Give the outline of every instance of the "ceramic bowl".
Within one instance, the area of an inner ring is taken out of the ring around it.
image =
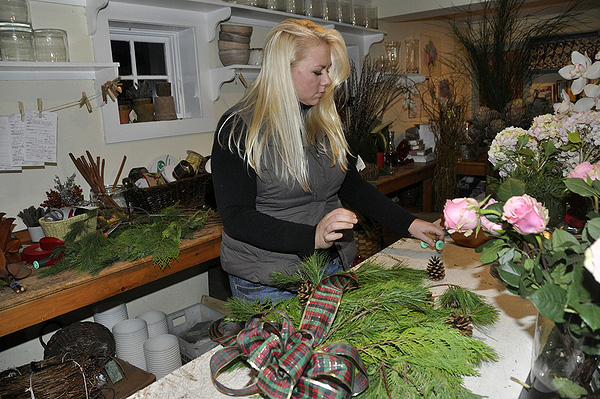
[[[250,54],[250,50],[223,50],[219,52],[219,57],[221,61],[224,66],[234,65],[246,65],[248,62]]]
[[[243,43],[228,41],[218,40],[218,49],[221,50],[246,50],[250,49],[250,44],[248,43]]]
[[[490,237],[486,236],[484,232],[481,229],[477,235],[473,233],[467,237],[465,237],[464,233],[460,233],[456,232],[451,234],[451,237],[457,245],[472,248],[476,248],[482,245],[487,241],[490,240]]]
[[[220,31],[222,32],[219,32],[219,38],[220,40],[229,41],[248,44],[250,43],[250,37],[233,33]]]
[[[253,31],[253,27],[251,26],[234,25],[226,24],[222,24],[221,23],[220,28],[222,32],[226,32],[233,33],[246,36],[250,36],[251,35]]]

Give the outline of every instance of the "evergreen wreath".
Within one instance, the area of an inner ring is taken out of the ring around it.
[[[469,316],[475,327],[491,326],[498,319],[498,311],[480,296],[456,286],[451,286],[433,303],[429,289],[433,286],[424,284],[426,271],[411,269],[401,262],[389,268],[367,260],[356,272],[359,288],[344,293],[334,322],[323,344],[346,343],[357,348],[368,369],[369,387],[360,397],[365,399],[398,398],[427,398],[454,399],[481,398],[463,386],[463,376],[479,375],[476,367],[484,362],[495,361],[497,357],[493,349],[480,340],[464,335],[457,329],[449,325],[447,321],[458,312]],[[233,298],[227,303],[231,312],[225,321],[244,322],[254,315],[273,309],[284,310],[297,328],[302,317],[303,309],[298,297],[275,302],[248,302]],[[299,281],[304,281],[307,274],[314,274],[314,268],[317,261],[314,255],[302,264],[297,276]],[[287,280],[277,275],[277,280],[289,286],[291,277]]]

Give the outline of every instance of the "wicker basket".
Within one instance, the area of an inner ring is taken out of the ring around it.
[[[39,219],[39,222],[46,237],[54,237],[64,241],[67,234],[70,230],[73,224],[79,221],[85,221],[83,233],[90,233],[96,230],[97,226],[97,209],[66,219],[55,221],[45,221],[44,218]]]
[[[193,177],[179,180],[169,183],[146,188],[139,188],[134,185],[126,191],[125,196],[129,206],[134,210],[141,209],[150,213],[155,213],[175,204],[187,209],[196,209],[201,208],[206,205],[206,200],[211,182],[211,174],[205,173]]]
[[[364,180],[373,181],[378,179],[379,177],[379,167],[377,164],[365,163],[365,168],[359,172],[359,173]]]
[[[367,234],[366,230],[353,230],[354,239],[357,247],[357,255],[358,261],[362,261],[382,250],[383,236],[382,225],[378,225],[371,230],[371,234]]]

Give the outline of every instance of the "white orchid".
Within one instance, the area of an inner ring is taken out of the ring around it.
[[[573,110],[573,103],[571,103],[570,98],[566,91],[563,89],[561,93],[562,102],[560,103],[555,103],[553,107],[556,114],[566,114]]]
[[[564,78],[570,80],[574,80],[571,86],[571,91],[576,95],[582,92],[588,81],[588,79],[595,79],[600,78],[600,61],[593,62],[587,55],[582,54],[577,51],[573,51],[572,56],[572,65],[565,66],[559,70],[559,74]]]

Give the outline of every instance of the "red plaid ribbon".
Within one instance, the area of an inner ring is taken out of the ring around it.
[[[213,355],[210,365],[213,382],[219,391],[228,395],[245,396],[261,393],[272,399],[303,399],[314,398],[337,399],[348,398],[362,393],[368,387],[368,379],[365,366],[357,350],[350,345],[341,343],[330,344],[316,349],[324,340],[326,333],[333,322],[344,290],[351,284],[356,284],[356,277],[354,273],[349,272],[326,277],[315,290],[304,312],[300,328],[297,332],[287,314],[283,311],[275,310],[254,316],[248,320],[244,329],[235,336],[221,336],[218,322],[212,325],[210,337],[225,347]],[[217,381],[217,377],[231,362],[245,360],[257,373],[249,385],[241,389],[231,389]],[[278,322],[273,320],[272,315],[278,315],[282,321]]]

